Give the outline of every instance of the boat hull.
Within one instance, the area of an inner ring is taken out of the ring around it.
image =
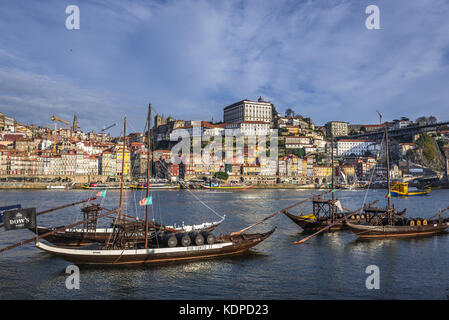
[[[429,194],[430,190],[429,188],[429,190],[413,192],[410,192],[404,193],[396,191],[392,191],[390,192],[392,196],[397,197],[401,197],[418,196],[425,196]]]
[[[46,252],[64,259],[73,263],[80,264],[114,265],[135,264],[145,264],[169,262],[193,260],[203,259],[231,255],[241,253],[255,246],[269,237],[275,230],[275,228],[268,232],[249,235],[240,235],[236,237],[225,236],[217,240],[217,243],[197,246],[166,248],[133,249],[119,250],[95,250],[79,248],[62,248],[45,244],[41,242],[36,242],[36,247]]]
[[[284,212],[285,215],[290,218],[290,219],[304,230],[304,233],[313,233],[318,231],[334,223],[335,222],[328,218],[310,219],[301,218],[301,216],[294,215],[288,212]],[[325,231],[329,232],[344,230],[347,230],[348,228],[345,221],[340,222],[336,223]],[[365,215],[357,215],[350,218],[351,221],[356,224],[364,223],[368,221],[368,215],[364,214]]]
[[[296,224],[301,227],[304,231],[304,233],[312,233],[318,231],[323,228],[329,226],[331,223],[330,219],[309,219],[301,218],[300,216],[294,215],[288,212],[284,212],[285,215],[289,218]],[[343,230],[345,227],[343,223],[343,222],[336,224],[327,230],[328,231],[336,231]]]
[[[402,238],[413,237],[428,236],[433,235],[444,232],[449,226],[449,222],[441,223],[430,222],[426,225],[414,226],[392,226],[388,225],[382,226],[360,225],[355,224],[347,222],[348,228],[360,238],[363,239],[371,239],[394,238]]]
[[[88,246],[97,243],[106,243],[109,239],[110,241],[113,230],[112,228],[106,229],[99,229],[95,232],[89,232],[78,230],[68,230],[55,233],[46,237],[45,240],[57,246],[64,247],[79,247]],[[217,228],[221,224],[223,220],[213,223],[204,224],[204,227],[196,229],[194,230],[200,231],[211,232]],[[53,228],[43,227],[37,226],[37,235],[41,235],[53,231]],[[175,233],[180,232],[188,232],[193,230],[186,230],[181,228],[173,229],[167,227],[165,229]],[[143,243],[146,237],[142,235],[135,238],[137,242]],[[36,229],[29,229],[36,233]]]

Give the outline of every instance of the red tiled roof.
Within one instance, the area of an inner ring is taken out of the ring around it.
[[[23,135],[7,134],[6,133],[3,137],[3,141],[20,141],[25,139]]]

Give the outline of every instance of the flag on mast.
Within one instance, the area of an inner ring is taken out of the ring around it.
[[[145,198],[144,198],[139,201],[139,205],[142,206],[152,205],[152,196],[149,197]]]
[[[99,197],[105,197],[106,193],[107,190],[103,190],[103,191],[97,193],[96,196]]]
[[[391,193],[389,193],[384,197],[387,198],[391,198]]]

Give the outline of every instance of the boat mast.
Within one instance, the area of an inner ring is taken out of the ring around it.
[[[331,132],[331,158],[332,176],[331,185],[332,197],[332,201],[336,200],[335,199],[335,196],[333,190],[334,192],[334,139],[333,132]]]
[[[332,201],[332,205],[328,208],[332,211],[330,212],[331,218],[331,222],[332,220],[333,222],[336,217],[335,197],[334,186],[334,138],[332,130],[331,131],[331,162],[332,174],[331,185]]]
[[[388,128],[386,124],[384,124],[385,130],[386,148],[386,154],[387,172],[387,178],[388,196],[388,210],[390,210],[391,206],[391,196],[390,191],[391,193],[390,178],[390,172],[389,153],[389,149],[388,132]]]
[[[150,159],[151,135],[150,131],[151,127],[151,104],[149,104],[148,116],[147,141],[147,175],[146,192],[146,196],[148,199],[149,195],[149,186],[151,173],[150,168]],[[149,207],[147,204],[146,208],[145,229],[145,248],[148,248],[148,227],[149,211]]]
[[[123,193],[124,173],[125,156],[126,138],[126,116],[124,119],[124,129],[123,142],[122,159],[121,178],[120,197],[119,216],[119,220],[123,219],[122,218],[122,209]]]

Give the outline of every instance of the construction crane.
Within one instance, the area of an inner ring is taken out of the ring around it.
[[[56,139],[57,123],[58,121],[67,125],[71,125],[70,124],[69,122],[62,119],[58,118],[54,116],[51,116],[50,118],[54,123],[55,128],[54,131],[54,140],[53,149],[53,153],[56,153]]]
[[[111,125],[103,128],[104,129],[100,130],[100,133],[104,134],[106,132],[105,131],[117,125],[116,123],[115,123]],[[105,139],[105,137],[103,134],[102,139],[103,143]]]
[[[100,132],[103,132],[117,125],[116,123],[115,123],[111,125],[102,129]]]

